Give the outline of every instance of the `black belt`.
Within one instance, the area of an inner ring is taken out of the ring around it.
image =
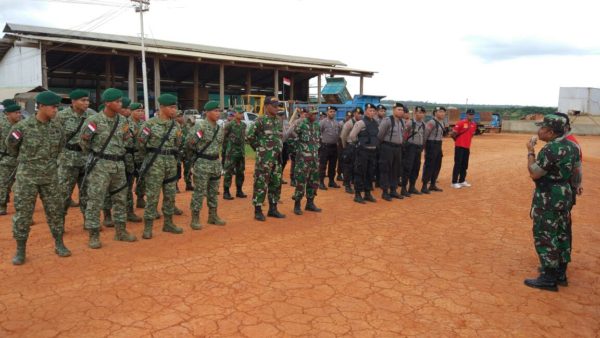
[[[178,155],[179,151],[175,149],[171,149],[163,150],[156,148],[146,148],[147,151],[152,153],[156,153],[162,155]]]
[[[337,143],[323,143],[322,141],[321,145],[331,147],[336,146],[337,148]]]
[[[390,142],[385,141],[381,143],[384,145],[389,146],[396,148],[400,148],[402,146],[401,144],[397,144]]]
[[[78,144],[71,144],[67,143],[65,146],[66,149],[73,151],[81,152],[82,150],[81,146]]]
[[[442,141],[440,140],[428,140],[425,142],[429,143],[438,144],[442,144]]]
[[[9,156],[9,153],[5,152],[0,152],[0,155],[5,156]]]
[[[209,155],[201,154],[197,154],[197,157],[200,158],[208,160],[218,160],[219,158],[219,156],[217,155]]]
[[[124,161],[125,157],[124,155],[115,155],[96,153],[94,151],[94,156],[99,158],[102,159],[113,161]]]
[[[125,147],[126,153],[133,154],[138,151],[138,150],[132,147],[127,147],[126,148]]]

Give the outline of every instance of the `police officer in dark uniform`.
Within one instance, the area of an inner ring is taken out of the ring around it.
[[[385,201],[390,201],[394,198],[402,199],[404,197],[396,191],[400,180],[402,169],[402,148],[404,140],[405,125],[402,118],[404,114],[404,105],[401,103],[395,103],[392,115],[388,118],[381,119],[379,123],[379,132],[378,137],[381,143],[378,162],[379,166],[379,172],[380,186],[383,190],[382,197]]]
[[[343,147],[342,156],[343,175],[345,191],[350,194],[354,194],[354,191],[352,187],[355,156],[356,148],[355,144],[349,141],[349,137],[350,133],[357,121],[361,120],[364,113],[363,109],[357,106],[352,112],[352,118],[345,122],[340,135],[340,139]]]
[[[319,122],[320,126],[321,142],[319,153],[319,169],[320,181],[319,188],[323,190],[327,190],[324,181],[326,174],[329,178],[329,182],[328,186],[334,188],[339,188],[335,181],[336,166],[337,160],[337,145],[340,133],[340,125],[336,120],[337,108],[333,106],[329,106],[327,110],[327,116]]]
[[[355,195],[354,201],[358,203],[364,204],[365,200],[371,202],[377,202],[371,193],[373,189],[372,183],[375,176],[376,158],[377,148],[379,144],[378,133],[378,123],[374,120],[375,110],[375,106],[368,102],[365,106],[365,117],[361,120],[355,123],[353,128],[350,133],[349,140],[357,145],[354,169]],[[364,200],[361,194],[364,190]]]

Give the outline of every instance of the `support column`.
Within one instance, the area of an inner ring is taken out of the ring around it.
[[[250,95],[251,93],[252,80],[252,76],[250,71],[247,71],[246,75],[245,90],[245,94]]]
[[[224,64],[220,64],[219,77],[219,93],[220,105],[220,109],[224,109],[225,107],[224,99],[225,93],[225,79],[224,68]]]
[[[274,93],[273,95],[278,98],[279,86],[279,73],[278,69],[275,69],[274,72]]]
[[[317,92],[317,101],[319,105],[322,103],[321,94],[321,74],[318,75]]]
[[[41,58],[41,65],[42,83],[42,87],[46,89],[48,89],[48,70],[46,56],[46,47],[42,44],[40,42]]]
[[[160,83],[161,79],[160,68],[160,61],[158,55],[153,56],[154,64],[154,84],[155,106],[155,110],[158,110],[159,105],[157,100],[158,98],[161,94],[161,88]]]
[[[290,87],[289,100],[294,100],[294,99],[295,81],[293,76],[290,76]]]
[[[199,68],[198,64],[194,64],[193,75],[193,101],[192,108],[195,109],[199,109]]]
[[[362,95],[364,94],[364,76],[360,76],[360,88],[359,92],[361,96]]]
[[[137,102],[137,91],[136,76],[135,59],[133,56],[129,56],[128,82],[128,95],[132,102]]]
[[[105,89],[108,88],[112,87],[111,67],[111,57],[109,56],[107,56],[105,60]]]

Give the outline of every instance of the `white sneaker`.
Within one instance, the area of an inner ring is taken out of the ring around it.
[[[461,183],[458,183],[463,187],[471,187],[471,183],[470,185],[467,181],[465,181]]]
[[[455,184],[451,184],[451,186],[452,188],[459,189],[463,187],[460,183],[453,183]]]

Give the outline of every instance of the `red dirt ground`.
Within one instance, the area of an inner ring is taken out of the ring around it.
[[[227,336],[357,336],[361,337],[432,336],[598,336],[600,332],[600,207],[600,138],[580,137],[585,155],[584,195],[574,210],[574,251],[569,273],[570,285],[555,293],[525,288],[522,279],[536,275],[537,261],[532,242],[531,225],[528,213],[533,185],[525,172],[527,135],[500,134],[475,137],[468,178],[474,187],[458,190],[448,188],[453,154],[450,142],[446,141],[443,168],[440,180],[444,192],[397,201],[363,205],[353,204],[351,196],[338,189],[320,192],[316,202],[325,212],[300,216],[292,214],[291,187],[284,185],[281,209],[288,218],[255,223],[250,200],[220,201],[220,215],[228,221],[225,227],[206,226],[201,232],[189,230],[189,193],[178,194],[176,203],[186,211],[174,220],[186,230],[182,236],[159,232],[161,221],[156,222],[154,239],[128,243],[114,242],[112,228],[101,232],[104,246],[99,250],[89,250],[78,210],[72,208],[66,222],[66,245],[74,252],[71,258],[56,257],[40,202],[37,206],[25,266],[15,267],[10,263],[14,250],[10,216],[0,217],[0,336],[48,337]],[[140,238],[142,224],[127,225]],[[251,191],[252,178],[245,185],[247,193]],[[15,213],[10,204],[9,215]],[[206,208],[201,217],[206,220]]]

